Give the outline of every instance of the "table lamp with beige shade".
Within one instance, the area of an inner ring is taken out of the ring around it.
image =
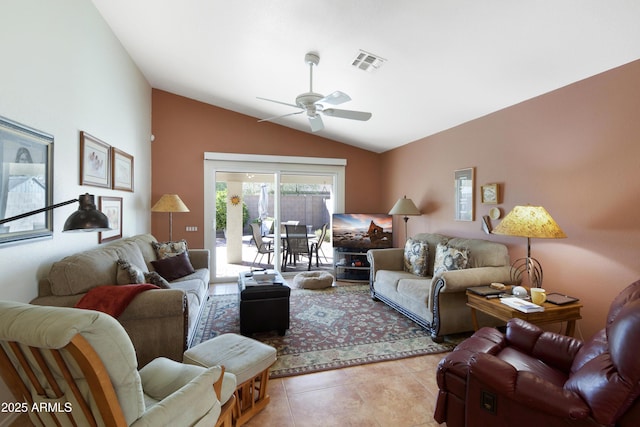
[[[151,210],[153,212],[168,212],[170,217],[170,235],[169,240],[172,241],[172,214],[175,212],[190,212],[189,208],[185,205],[178,195],[174,194],[164,194],[154,205]]]
[[[512,265],[512,280],[520,281],[524,272],[528,278],[530,287],[542,287],[543,273],[541,265],[536,259],[531,257],[531,247],[530,242],[531,238],[540,238],[551,239],[566,238],[566,235],[543,206],[526,206],[516,206],[504,218],[498,226],[493,229],[492,233],[502,235],[518,236],[527,238],[527,257],[516,260]]]

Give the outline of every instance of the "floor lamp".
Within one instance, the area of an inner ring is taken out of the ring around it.
[[[493,229],[493,234],[527,237],[527,254],[526,258],[521,258],[515,261],[512,265],[512,280],[520,280],[523,273],[527,275],[530,287],[542,287],[543,274],[541,264],[536,259],[531,257],[531,247],[530,242],[531,238],[544,238],[551,239],[566,238],[566,235],[544,207],[540,206],[515,206],[511,212],[504,218],[498,226]]]
[[[79,208],[67,218],[63,227],[63,232],[86,231],[107,231],[112,229],[109,226],[109,221],[105,214],[98,210],[94,202],[94,196],[89,194],[79,195],[78,199],[74,199],[59,203],[4,219],[0,219],[0,225],[7,223],[33,215],[44,212],[76,202],[80,204]]]
[[[389,215],[404,215],[405,229],[405,242],[408,238],[407,231],[407,223],[409,219],[408,215],[409,216],[420,215],[421,213],[414,203],[411,199],[407,199],[406,195],[402,198],[398,199],[398,200],[393,207],[389,212]]]
[[[172,213],[177,212],[191,212],[188,208],[183,202],[178,195],[174,194],[164,194],[152,208],[151,211],[154,212],[168,212],[170,216],[170,235],[169,240],[172,241]]]

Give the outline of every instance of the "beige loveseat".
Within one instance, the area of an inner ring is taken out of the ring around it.
[[[143,292],[136,296],[118,318],[133,342],[140,368],[156,357],[162,356],[178,361],[182,361],[183,353],[195,330],[200,313],[208,294],[208,286],[210,277],[209,264],[210,255],[208,249],[188,249],[189,260],[196,272],[169,282],[170,289],[154,289]],[[158,260],[152,243],[157,241],[151,234],[143,234],[119,240],[110,244],[69,256],[53,264],[47,278],[40,280],[38,288],[38,297],[30,302],[39,305],[73,307],[90,289],[103,285],[118,285],[118,260],[121,259],[139,267],[151,271],[155,270],[151,262]]]
[[[444,335],[459,333],[473,330],[470,311],[466,304],[466,288],[475,286],[488,285],[493,282],[510,283],[510,258],[505,245],[478,239],[455,238],[439,234],[422,233],[412,237],[414,241],[426,242],[427,246],[426,271],[423,277],[404,270],[405,258],[405,248],[371,249],[367,254],[370,265],[370,286],[372,298],[381,300],[430,331],[433,341],[442,341]],[[451,271],[437,272],[434,276],[434,265],[438,244],[451,248],[464,250],[467,254],[467,262],[465,268]],[[478,313],[479,322],[484,325],[498,325],[499,321]]]

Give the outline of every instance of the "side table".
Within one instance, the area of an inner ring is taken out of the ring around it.
[[[472,321],[475,331],[479,329],[476,310],[506,322],[512,318],[519,318],[538,325],[543,324],[563,322],[567,322],[565,335],[569,336],[573,336],[575,331],[575,321],[581,319],[580,310],[583,305],[577,302],[561,305],[557,305],[546,302],[542,304],[545,310],[541,312],[525,313],[501,303],[499,298],[487,298],[467,290],[467,305],[471,310]]]

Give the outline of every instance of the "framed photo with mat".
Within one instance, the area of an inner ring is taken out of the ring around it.
[[[81,130],[80,135],[80,185],[87,185],[101,187],[111,188],[111,165],[110,146],[104,142]]]
[[[0,219],[7,219],[28,212],[44,208],[53,204],[53,136],[0,116]],[[53,235],[53,211],[46,211],[0,225],[0,244],[36,238],[49,237]]]
[[[99,199],[99,210],[105,214],[109,220],[109,226],[112,230],[101,232],[99,232],[99,243],[106,242],[122,238],[122,197],[109,197],[101,196]]]

